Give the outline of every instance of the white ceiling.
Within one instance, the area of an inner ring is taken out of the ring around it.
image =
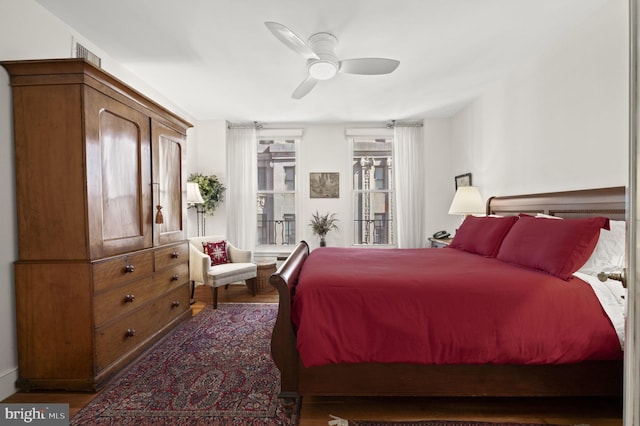
[[[198,120],[225,119],[233,121],[286,122],[330,122],[404,120],[449,114],[474,97],[488,83],[534,58],[609,0],[199,0],[35,0],[90,41]],[[339,74],[332,80],[321,82],[302,100],[292,100],[291,93],[306,76],[305,59],[282,44],[265,28],[264,21],[275,21],[286,25],[304,40],[315,32],[332,32],[338,39],[337,55],[342,59],[361,57],[385,57],[400,60],[400,66],[393,74],[377,76]]]

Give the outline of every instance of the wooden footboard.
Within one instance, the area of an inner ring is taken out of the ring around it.
[[[296,345],[296,337],[291,317],[291,308],[299,273],[305,260],[309,254],[309,246],[305,241],[301,241],[287,259],[270,278],[270,284],[277,289],[279,296],[279,309],[271,340],[271,350],[273,359],[281,374],[281,391],[279,395],[282,399],[284,410],[290,414],[299,397],[298,376],[298,355]]]

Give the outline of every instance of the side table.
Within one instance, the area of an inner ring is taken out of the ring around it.
[[[256,293],[259,292],[265,291],[265,289],[269,288],[269,278],[277,269],[276,265],[276,261],[272,260],[257,260],[253,263],[255,263],[257,267],[256,280]]]

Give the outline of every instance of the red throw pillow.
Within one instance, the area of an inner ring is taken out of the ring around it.
[[[516,216],[500,217],[492,217],[488,216],[484,217],[467,216],[457,232],[448,247],[459,249],[488,257],[495,257],[502,242],[509,230],[518,219]]]
[[[203,248],[204,252],[210,256],[211,260],[211,265],[213,265],[229,263],[226,250],[226,244],[224,240],[219,242],[209,242],[203,243]]]
[[[609,219],[600,217],[559,220],[539,217],[521,216],[504,239],[496,257],[500,260],[510,263],[546,272],[567,280],[588,260],[594,249],[598,240],[601,227],[609,230]]]

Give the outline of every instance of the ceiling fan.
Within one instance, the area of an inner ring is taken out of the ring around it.
[[[322,32],[314,34],[305,42],[286,26],[275,22],[264,22],[268,29],[282,42],[291,49],[307,59],[308,77],[292,92],[292,98],[300,99],[310,92],[320,80],[327,80],[333,78],[338,72],[365,75],[376,75],[392,73],[398,66],[400,61],[383,58],[360,58],[340,60],[336,56],[335,51],[338,41],[333,34]]]

